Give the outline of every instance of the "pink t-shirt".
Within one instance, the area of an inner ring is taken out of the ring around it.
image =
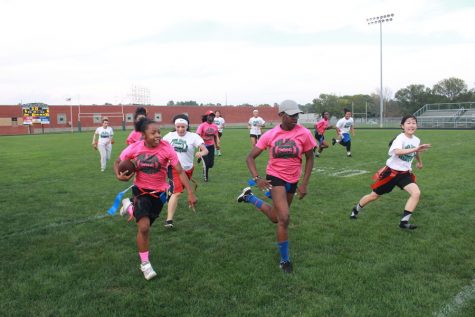
[[[316,123],[315,127],[317,131],[320,135],[322,135],[326,132],[325,131],[329,124],[329,120],[323,119],[322,119]]]
[[[127,145],[133,144],[134,143],[142,139],[142,133],[134,130],[133,131],[132,130],[126,140]]]
[[[211,125],[207,122],[202,122],[197,129],[196,133],[202,137],[204,141],[205,145],[214,145],[215,143],[214,139],[214,135],[218,136],[218,129],[217,125],[213,123]]]
[[[120,160],[134,159],[136,163],[136,171],[134,183],[139,188],[158,191],[166,191],[168,187],[167,176],[167,168],[170,163],[174,167],[178,162],[178,157],[172,146],[167,142],[161,141],[158,146],[151,148],[146,147],[144,141],[140,141],[132,144],[125,148],[120,155]]]
[[[280,178],[289,183],[297,183],[300,177],[302,168],[302,154],[311,150],[317,145],[310,131],[301,125],[297,124],[292,130],[288,131],[283,130],[279,125],[264,133],[259,140],[256,145],[259,149],[264,150],[270,147],[269,155],[269,159],[266,172],[269,175]]]

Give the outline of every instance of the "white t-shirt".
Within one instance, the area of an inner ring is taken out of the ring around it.
[[[218,127],[218,131],[222,133],[224,128],[225,121],[224,118],[220,117],[219,118],[215,117],[214,122]]]
[[[166,141],[171,144],[177,154],[179,160],[184,170],[189,170],[193,168],[193,164],[195,149],[204,144],[204,140],[197,134],[192,132],[188,132],[188,130],[184,136],[179,136],[176,131],[167,133],[162,139]]]
[[[260,117],[251,117],[249,120],[248,124],[251,126],[250,130],[250,134],[257,135],[262,135],[261,128],[265,123],[265,121]]]
[[[388,152],[389,158],[385,164],[392,169],[399,171],[408,171],[412,170],[411,166],[413,160],[416,155],[415,152],[408,154],[396,156],[395,151],[397,149],[409,149],[418,147],[420,144],[420,139],[414,135],[409,139],[403,132],[396,137],[391,146]]]
[[[344,117],[337,121],[336,127],[341,130],[340,131],[341,134],[346,133],[348,134],[349,133],[352,126],[353,126],[354,122],[353,118],[351,116],[348,120]]]
[[[114,133],[113,134],[113,130],[109,125],[107,128],[103,128],[102,126],[96,129],[95,134],[99,135],[98,140],[98,144],[100,145],[104,145],[109,144]]]

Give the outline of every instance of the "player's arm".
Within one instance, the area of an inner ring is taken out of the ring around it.
[[[417,163],[416,166],[419,170],[420,169],[424,166],[423,165],[421,157],[421,154],[418,152],[416,152],[416,159]]]
[[[194,209],[195,204],[197,203],[197,199],[191,188],[189,180],[184,170],[179,162],[177,160],[177,164],[173,166],[175,170],[179,175],[180,180],[184,187],[187,191],[188,199],[188,203],[189,207]]]
[[[196,152],[195,157],[198,158],[208,155],[209,151],[208,150],[204,144],[204,143],[200,145],[199,146],[199,151]]]
[[[253,179],[256,183],[256,184],[260,189],[267,190],[271,188],[270,181],[266,180],[260,176],[257,170],[255,159],[264,151],[255,146],[251,151],[247,157],[246,162],[247,165]]]
[[[308,150],[310,151],[304,152],[306,160],[305,164],[304,175],[303,179],[301,183],[298,187],[297,190],[298,198],[301,199],[305,197],[308,191],[308,184],[310,179],[313,166],[314,157],[313,154],[313,150]]]
[[[354,124],[353,124],[350,129],[352,136],[355,136],[355,133]]]
[[[219,150],[220,148],[220,140],[217,129],[216,131],[217,132],[213,135],[216,146],[216,149]]]
[[[97,148],[96,134],[97,135],[98,135],[97,130],[93,135],[92,141],[92,145],[96,150]],[[99,140],[99,137],[98,138]]]
[[[126,175],[125,171],[123,172],[119,172],[119,168],[118,168],[121,161],[120,156],[119,156],[114,163],[113,169],[117,179],[121,181],[129,181],[134,175],[134,173],[130,173],[129,175]]]

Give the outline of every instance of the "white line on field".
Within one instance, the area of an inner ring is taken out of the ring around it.
[[[450,303],[442,307],[437,313],[433,313],[433,316],[440,317],[446,317],[450,316],[455,313],[465,305],[469,301],[475,298],[475,276],[472,280],[470,285],[464,287],[461,292],[458,293]]]
[[[41,231],[57,227],[60,227],[68,225],[75,225],[85,223],[89,221],[94,220],[101,219],[107,216],[110,216],[106,213],[102,214],[101,214],[84,218],[75,220],[67,221],[52,223],[48,225],[41,227],[34,228],[22,231],[13,232],[0,237],[0,240],[9,239],[7,238],[23,235],[29,234],[34,232]]]

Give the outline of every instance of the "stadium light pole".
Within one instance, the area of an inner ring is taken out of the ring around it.
[[[382,52],[382,24],[385,22],[389,22],[393,20],[394,15],[392,12],[391,14],[387,14],[382,16],[378,16],[366,19],[368,25],[375,24],[379,24],[380,28],[380,128],[384,127],[383,126],[383,65],[382,61],[383,57]]]

